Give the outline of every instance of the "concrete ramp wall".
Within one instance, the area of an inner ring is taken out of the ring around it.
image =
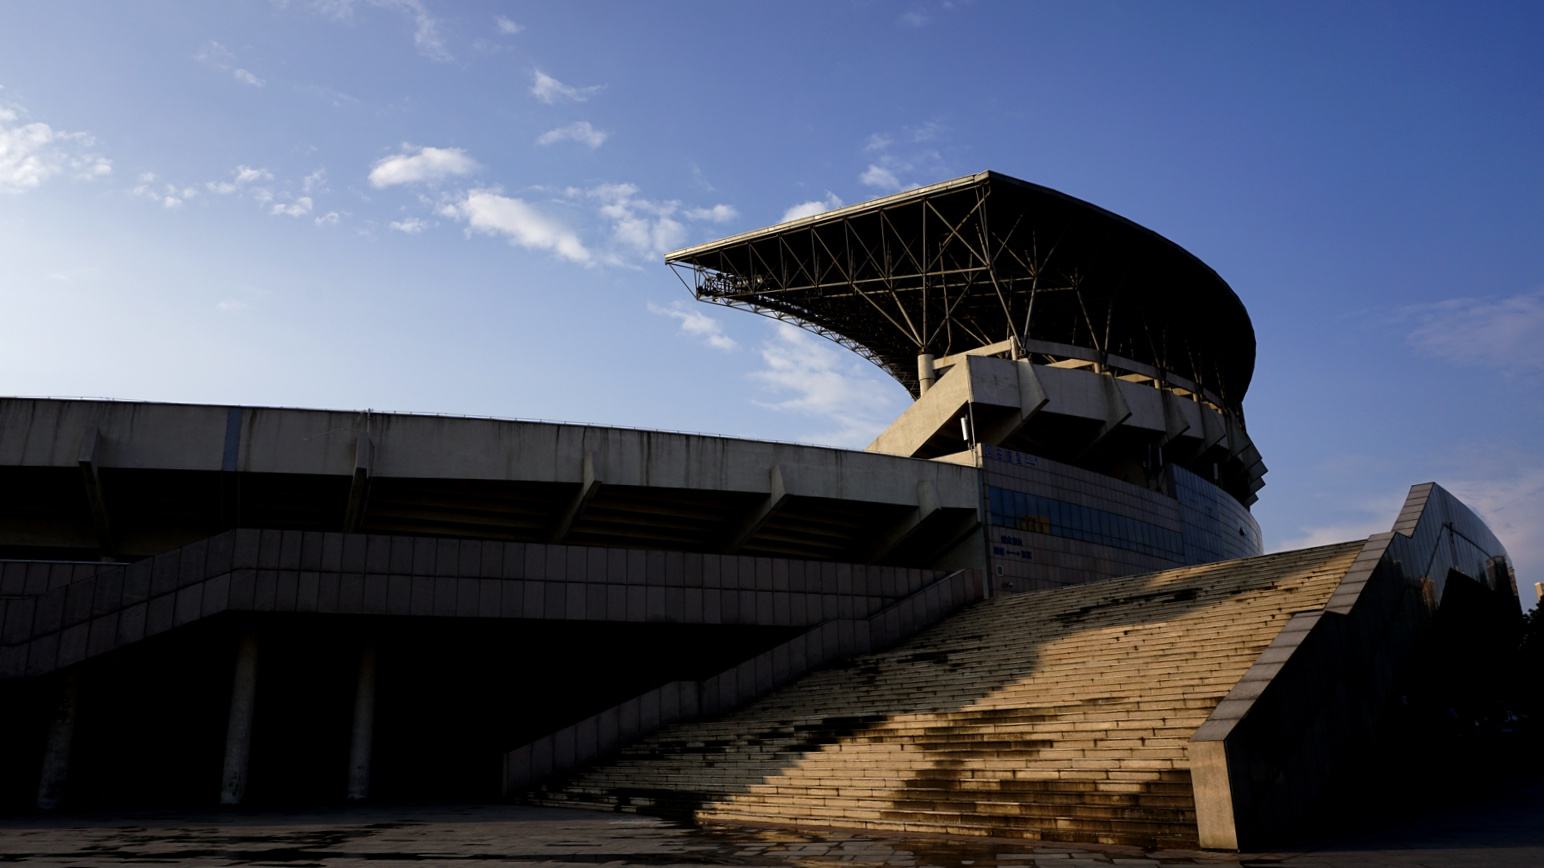
[[[1288,837],[1320,800],[1332,776],[1352,752],[1371,744],[1401,668],[1441,602],[1450,576],[1463,575],[1495,593],[1516,597],[1506,553],[1489,529],[1469,508],[1436,484],[1413,486],[1392,532],[1370,536],[1322,611],[1297,613],[1192,737],[1189,752],[1201,846],[1220,849],[1256,848]]]

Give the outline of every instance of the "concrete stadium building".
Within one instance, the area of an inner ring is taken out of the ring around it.
[[[1416,486],[1388,533],[1330,548],[1266,555],[1251,514],[1266,469],[1246,430],[1243,401],[1254,367],[1254,332],[1240,300],[1216,273],[1175,244],[1116,215],[1051,190],[988,171],[675,252],[665,257],[700,300],[753,310],[810,329],[867,357],[912,391],[916,401],[863,451],[631,429],[424,415],[49,399],[0,399],[0,716],[0,796],[10,808],[206,803],[287,804],[349,799],[508,798],[726,820],[1228,848],[1290,832],[1343,757],[1371,739],[1405,661],[1441,610],[1474,619],[1516,617],[1516,591],[1504,548],[1470,510],[1436,485]]]

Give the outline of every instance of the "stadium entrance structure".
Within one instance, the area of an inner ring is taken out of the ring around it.
[[[1434,611],[1455,595],[1517,607],[1504,549],[1470,510],[1434,485],[1414,488],[1392,532],[1338,547],[1263,557],[1252,505],[1266,470],[1245,429],[1242,403],[1254,363],[1254,332],[1239,300],[1214,272],[1168,240],[1085,202],[994,173],[982,173],[668,254],[697,297],[797,322],[865,355],[911,389],[916,401],[863,452],[618,428],[417,415],[91,401],[0,399],[0,581],[0,729],[0,801],[41,806],[512,796],[729,818],[750,809],[784,822],[1121,841],[1239,846],[1323,788],[1315,770],[1365,742],[1397,669]],[[660,729],[741,710],[760,726],[708,744],[718,762],[753,776],[692,782],[619,751]],[[866,804],[831,804],[855,758],[872,749],[886,757],[855,772],[908,778],[864,783]],[[798,794],[764,800],[764,783],[798,766]],[[565,790],[564,776],[618,757],[617,763]]]
[[[911,391],[917,401],[868,447],[870,451],[978,465],[985,473],[994,580],[1006,591],[1053,587],[1105,576],[1260,553],[1260,531],[1247,509],[1256,499],[1267,469],[1247,433],[1242,403],[1254,366],[1254,333],[1246,310],[1228,285],[1200,260],[1158,234],[1086,202],[997,173],[983,172],[669,253],[666,260],[700,300],[750,310],[812,330],[870,359]]]

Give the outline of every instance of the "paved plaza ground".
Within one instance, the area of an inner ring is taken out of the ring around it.
[[[1018,841],[906,839],[885,835],[716,826],[700,829],[640,816],[500,805],[445,807],[373,807],[286,813],[137,814],[130,816],[56,816],[0,820],[0,863],[109,866],[143,864],[312,866],[452,865],[457,866],[542,864],[576,866],[629,865],[784,865],[1017,866],[1291,866],[1544,866],[1544,780],[1465,800],[1462,809],[1438,806],[1330,834],[1321,842],[1290,852],[1235,855],[1181,851],[1143,852],[1135,849],[1034,845]]]

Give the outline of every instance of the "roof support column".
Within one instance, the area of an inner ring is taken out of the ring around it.
[[[376,652],[374,644],[367,641],[360,654],[358,663],[351,735],[347,798],[353,802],[368,798],[373,742],[373,728],[375,709]]]
[[[918,382],[918,398],[926,393],[936,381],[937,377],[934,363],[935,359],[934,355],[929,353],[922,353],[917,356]]]
[[[257,648],[255,635],[248,631],[241,636],[236,655],[229,711],[220,800],[222,805],[239,805],[243,801],[247,787],[252,729],[255,705],[255,685],[257,670]]]
[[[79,693],[79,673],[72,669],[63,673],[54,714],[50,721],[43,757],[36,801],[37,807],[42,810],[53,810],[59,806],[65,795],[76,722]]]

